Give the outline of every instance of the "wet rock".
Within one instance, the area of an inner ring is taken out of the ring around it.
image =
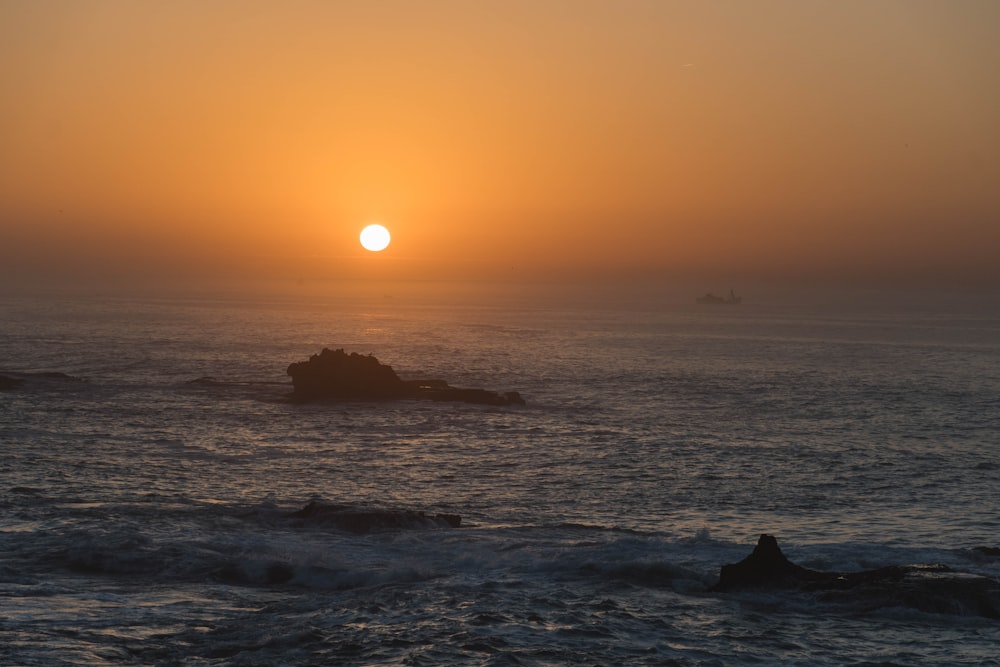
[[[821,599],[844,604],[863,610],[891,607],[907,607],[927,612],[978,616],[1000,620],[1000,583],[987,577],[954,571],[943,565],[897,565],[856,572],[827,572],[808,569],[791,562],[783,555],[774,536],[763,534],[750,555],[738,563],[721,566],[719,582],[710,590],[719,592],[759,589],[781,589],[818,592]]]
[[[464,389],[447,387],[447,388],[426,392],[426,396],[436,401],[456,401],[474,404],[495,405],[525,405],[525,401],[518,392],[506,392],[502,394],[482,389]]]
[[[440,401],[451,401],[490,405],[524,405],[525,401],[518,392],[499,393],[482,389],[467,389],[452,387],[446,382],[438,379],[405,381],[399,378],[390,365],[380,363],[375,356],[347,353],[342,349],[332,350],[325,348],[318,354],[312,355],[308,361],[291,363],[286,372],[292,379],[295,398],[302,400],[311,400],[328,398],[347,400],[373,400],[418,399]]]
[[[836,578],[836,574],[824,573],[806,569],[789,561],[780,550],[776,538],[762,533],[752,553],[739,563],[723,565],[720,571],[720,580],[712,589],[716,591],[728,591],[749,588],[799,588],[817,583],[830,581]]]
[[[355,353],[347,354],[343,349],[333,350],[325,348],[318,354],[311,356],[308,361],[292,363],[286,371],[291,377],[296,395],[306,398],[325,397],[351,399],[402,398],[412,391],[397,375],[391,367],[380,363],[374,356]]]

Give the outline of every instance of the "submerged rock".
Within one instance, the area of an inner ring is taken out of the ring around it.
[[[518,392],[499,393],[482,389],[465,389],[452,387],[442,380],[401,380],[390,365],[380,363],[375,356],[355,353],[348,354],[342,349],[332,350],[325,348],[318,354],[312,355],[308,361],[291,363],[286,372],[291,377],[296,398],[307,400],[326,398],[353,400],[418,399],[496,405],[526,404]]]
[[[944,565],[896,565],[856,572],[828,572],[812,570],[793,563],[786,558],[772,535],[762,534],[751,555],[738,563],[722,565],[719,582],[710,590],[717,592],[726,592],[755,589],[784,589],[819,592],[822,599],[868,609],[887,607],[906,607],[928,612],[979,616],[1000,620],[1000,583],[987,577],[957,572]]]

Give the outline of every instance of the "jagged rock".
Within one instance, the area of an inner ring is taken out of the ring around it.
[[[319,523],[357,534],[366,534],[375,530],[392,530],[434,527],[447,527],[456,528],[461,526],[461,516],[452,514],[440,514],[428,515],[421,511],[405,510],[363,509],[345,505],[328,504],[316,501],[312,501],[300,510],[288,514],[289,518],[299,519],[314,523]]]
[[[923,572],[952,572],[945,565],[891,566],[871,570],[847,573],[818,571],[805,568],[789,561],[780,550],[776,538],[771,535],[762,534],[754,550],[748,557],[736,564],[723,565],[720,572],[720,580],[712,590],[725,591],[749,588],[797,588],[810,590],[841,589],[877,582],[897,580],[916,570]]]
[[[401,380],[390,365],[380,363],[374,356],[355,353],[348,354],[343,349],[331,350],[325,347],[319,354],[311,356],[308,361],[291,363],[286,372],[291,377],[296,398],[307,400],[326,398],[354,400],[421,399],[440,401],[456,401],[492,405],[525,405],[525,400],[516,392],[499,393],[481,389],[465,389],[452,387],[442,380]]]
[[[790,562],[781,551],[774,536],[762,534],[752,553],[739,563],[723,565],[720,571],[720,580],[712,590],[719,591],[727,591],[752,587],[777,587],[781,588],[800,587],[819,578],[826,579],[822,574],[807,569]]]
[[[720,580],[711,590],[717,592],[757,589],[788,589],[819,592],[822,599],[833,602],[846,603],[865,609],[897,606],[914,608],[924,612],[980,616],[993,619],[1000,619],[1000,583],[987,577],[956,572],[944,565],[897,565],[857,572],[825,572],[808,569],[791,562],[783,555],[774,536],[763,534],[751,554],[739,563],[723,565],[720,572]]]
[[[295,394],[305,397],[362,398],[402,398],[412,391],[396,374],[390,366],[380,363],[374,356],[355,353],[347,354],[343,349],[333,350],[325,348],[317,355],[312,355],[308,361],[292,363],[286,371],[292,378]]]

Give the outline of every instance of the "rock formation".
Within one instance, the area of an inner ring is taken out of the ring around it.
[[[788,560],[781,551],[774,536],[762,534],[752,553],[739,563],[723,565],[720,571],[720,580],[712,589],[722,592],[747,588],[789,588],[802,587],[816,580],[824,580],[828,578],[822,573],[812,571],[797,565]]]
[[[308,361],[291,363],[286,372],[292,379],[295,397],[304,400],[327,398],[354,400],[419,399],[441,401],[455,401],[491,405],[525,404],[523,398],[516,392],[499,393],[482,389],[465,389],[452,387],[442,380],[401,380],[390,365],[380,363],[374,356],[355,353],[348,354],[343,349],[331,350],[325,347],[319,354],[311,356]]]
[[[856,572],[827,572],[812,570],[793,563],[784,556],[773,536],[764,534],[750,555],[739,563],[722,565],[719,582],[711,589],[714,593],[754,589],[786,589],[817,592],[822,600],[868,609],[899,606],[927,612],[979,616],[1000,620],[1000,583],[987,577],[956,572],[944,565],[896,565]]]

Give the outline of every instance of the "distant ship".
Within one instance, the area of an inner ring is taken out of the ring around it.
[[[711,293],[709,293],[696,299],[697,303],[701,304],[736,305],[741,303],[743,297],[737,296],[731,289],[729,297],[717,296]]]

